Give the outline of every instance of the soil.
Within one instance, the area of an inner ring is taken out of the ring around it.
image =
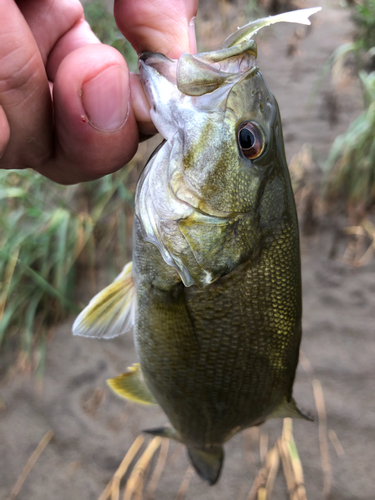
[[[293,421],[294,435],[303,467],[308,500],[321,500],[326,477],[326,489],[330,484],[330,500],[373,500],[375,496],[375,400],[374,396],[375,362],[374,322],[375,300],[374,260],[365,266],[354,268],[343,262],[342,256],[347,243],[337,229],[342,223],[338,218],[320,218],[320,227],[311,237],[301,236],[304,305],[302,355],[296,378],[294,393],[299,405],[315,417],[315,422]],[[94,500],[98,498],[141,429],[164,425],[167,419],[158,408],[137,406],[115,397],[106,386],[106,379],[117,375],[136,360],[132,336],[128,335],[107,342],[73,337],[71,333],[73,318],[58,327],[48,349],[46,369],[42,387],[36,385],[34,377],[16,374],[4,381],[0,389],[0,499],[7,498],[34,449],[47,431],[53,430],[54,436],[40,456],[17,496],[18,500]],[[307,108],[313,86],[325,60],[339,45],[350,39],[352,27],[347,10],[324,0],[324,11],[314,17],[311,29],[281,25],[265,31],[258,43],[259,65],[268,84],[278,98],[283,122],[286,150],[289,161],[307,143],[312,144],[317,161],[325,158],[333,140],[361,112],[360,93],[353,83],[337,92],[327,79],[315,99]],[[234,437],[226,446],[226,458],[221,479],[217,485],[209,487],[193,473],[185,498],[205,500],[246,499],[260,464],[259,447],[271,446],[281,434],[282,421],[275,420]],[[188,466],[187,453],[178,445],[171,443],[167,462],[155,495],[158,500],[174,499]],[[315,377],[323,387],[328,433],[324,429],[324,411],[318,419],[311,377]],[[281,500],[289,498],[284,477],[280,469],[271,498]],[[210,29],[209,19],[204,2],[199,34]],[[236,6],[232,3],[220,2],[221,8],[230,9]],[[328,444],[329,460],[324,453],[325,439]],[[322,447],[326,476],[322,471]]]

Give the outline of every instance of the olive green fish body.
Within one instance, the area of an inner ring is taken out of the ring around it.
[[[134,324],[134,335],[139,361],[118,377],[108,380],[109,385],[122,396],[144,404],[160,404],[173,428],[156,428],[146,432],[179,440],[186,445],[192,463],[200,476],[212,485],[218,480],[224,457],[223,444],[240,430],[276,417],[304,417],[296,407],[292,394],[301,336],[301,283],[298,221],[286,160],[278,105],[256,65],[257,46],[250,38],[259,28],[281,21],[308,23],[308,16],[321,9],[313,8],[258,20],[240,29],[228,38],[221,50],[193,55],[183,53],[177,62],[157,53],[144,53],[139,56],[140,78],[151,108],[151,118],[164,139],[153,154],[141,175],[136,189],[133,248],[133,262],[126,265],[115,281],[95,297],[73,324],[73,333],[107,339],[125,332]]]
[[[301,292],[298,226],[286,166],[274,168],[259,204],[260,233],[257,246],[249,260],[241,264],[229,274],[201,290],[196,286],[184,287],[175,271],[164,263],[154,245],[144,241],[138,222],[135,226],[134,271],[137,281],[137,299],[136,342],[143,372],[148,385],[184,443],[199,448],[214,444],[221,445],[241,429],[262,423],[284,399],[290,401],[301,335]]]

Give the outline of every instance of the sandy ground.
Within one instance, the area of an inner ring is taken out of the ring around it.
[[[104,380],[120,373],[136,359],[132,336],[124,336],[111,341],[98,341],[71,337],[72,318],[58,328],[48,351],[46,371],[42,391],[36,391],[34,379],[19,375],[2,382],[0,393],[6,408],[0,407],[0,499],[6,499],[35,447],[46,432],[52,430],[55,434],[27,478],[17,498],[21,500],[73,499],[96,500],[115,471],[132,442],[142,429],[162,425],[167,421],[159,409],[136,406],[119,399],[109,391]],[[375,401],[374,396],[375,360],[374,325],[375,298],[374,261],[365,267],[353,269],[339,259],[345,247],[344,240],[339,241],[336,257],[332,258],[334,223],[330,221],[331,228],[323,228],[310,238],[302,237],[304,328],[302,348],[324,390],[329,433],[336,447],[328,440],[332,473],[331,500],[373,500],[375,496]],[[324,84],[322,92],[307,112],[305,106],[318,71],[325,60],[337,46],[348,39],[351,26],[346,12],[322,2],[326,9],[315,21],[312,29],[301,32],[294,57],[286,57],[286,40],[293,41],[294,27],[280,26],[259,43],[259,65],[270,87],[278,98],[282,114],[287,153],[289,160],[306,143],[314,144],[318,155],[325,156],[333,139],[360,111],[359,96],[351,86],[336,97],[333,111],[336,124],[332,123],[332,94],[328,83]],[[207,500],[246,499],[259,464],[257,432],[247,432],[232,439],[226,447],[226,459],[220,483],[210,488],[193,474],[185,498]],[[294,434],[304,470],[308,500],[322,499],[323,479],[317,418],[313,423],[294,421]],[[174,499],[188,464],[185,452],[171,442],[169,457],[155,496],[157,500]],[[295,396],[301,407],[317,417],[311,381],[300,365],[295,384]],[[267,438],[270,446],[280,434],[282,421],[271,421],[261,427],[263,444]],[[281,471],[276,480],[273,498],[279,500],[289,498]],[[255,463],[251,461],[251,447]]]

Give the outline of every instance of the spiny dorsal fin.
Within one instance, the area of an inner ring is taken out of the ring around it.
[[[107,382],[110,387],[119,395],[124,398],[143,404],[158,404],[144,382],[142,371],[139,363],[135,363],[130,368],[129,366],[128,371],[115,378],[108,379]]]
[[[161,427],[157,428],[151,429],[146,429],[142,431],[148,434],[150,434],[154,436],[159,436],[165,438],[172,439],[176,441],[181,441],[177,435],[176,431],[172,428],[168,427]]]
[[[288,403],[286,396],[280,405],[276,407],[274,411],[266,419],[275,418],[301,418],[306,420],[313,421],[313,418],[301,412],[301,411],[297,406],[293,396]]]
[[[206,481],[211,485],[215,484],[219,478],[223,463],[224,457],[224,451],[222,447],[216,447],[209,450],[203,450],[192,448],[188,448],[188,452],[191,462],[199,476]]]
[[[136,303],[135,290],[132,274],[132,262],[129,262],[124,268],[114,281],[114,282],[100,292],[92,299],[87,307],[82,311],[73,324],[73,334],[82,336],[109,339],[122,334],[131,329],[134,323],[135,301]]]

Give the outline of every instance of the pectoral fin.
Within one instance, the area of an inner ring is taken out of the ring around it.
[[[199,476],[206,481],[211,485],[215,484],[219,478],[223,463],[224,457],[224,451],[222,447],[218,447],[213,449],[207,450],[203,450],[192,448],[188,448],[188,452],[191,462]]]
[[[92,299],[87,307],[82,311],[73,324],[73,334],[82,336],[109,339],[122,334],[131,329],[134,323],[134,316],[136,299],[135,294],[135,289],[132,274],[132,262],[129,262],[124,268],[115,281],[103,290]]]
[[[313,421],[313,418],[309,416],[302,413],[298,408],[294,399],[292,397],[289,402],[284,398],[282,402],[270,415],[267,419],[274,418],[301,418],[306,420]]]
[[[124,398],[143,404],[158,404],[144,382],[142,371],[140,366],[138,363],[134,363],[131,367],[128,368],[128,371],[115,378],[108,379],[107,382],[110,387],[119,395]]]

